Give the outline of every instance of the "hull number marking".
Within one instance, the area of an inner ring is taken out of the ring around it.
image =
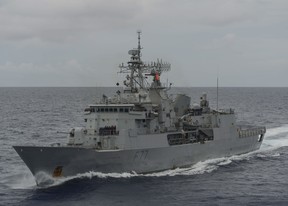
[[[142,151],[137,151],[134,156],[134,161],[145,160],[148,154],[148,150],[140,150]]]

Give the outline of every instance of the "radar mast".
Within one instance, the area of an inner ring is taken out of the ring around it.
[[[128,54],[131,55],[129,60],[126,65],[123,63],[119,65],[120,71],[120,73],[127,73],[126,80],[123,82],[125,86],[129,88],[132,92],[137,92],[138,88],[143,89],[148,89],[149,86],[154,87],[164,88],[162,87],[161,87],[160,78],[161,73],[164,72],[170,71],[172,65],[166,62],[162,62],[162,60],[157,59],[157,61],[146,63],[142,62],[141,57],[142,56],[141,51],[143,49],[141,46],[141,36],[142,32],[139,30],[137,31],[138,37],[138,47],[128,51]],[[154,76],[153,83],[150,85],[146,79],[146,76]]]

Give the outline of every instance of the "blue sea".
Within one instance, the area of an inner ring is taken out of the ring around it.
[[[260,150],[247,154],[208,160],[184,169],[180,168],[144,175],[132,173],[112,173],[106,174],[93,171],[71,177],[56,179],[51,186],[40,187],[36,185],[33,177],[28,169],[12,147],[14,145],[49,145],[55,142],[65,143],[66,139],[66,131],[75,126],[84,126],[84,117],[83,112],[87,105],[93,103],[104,94],[108,96],[112,95],[119,89],[115,88],[0,88],[0,205],[51,205],[55,206],[94,205],[100,206],[117,205],[133,206],[138,205],[248,205],[288,205],[288,88],[219,88],[219,108],[233,108],[237,114],[238,124],[253,124],[266,127],[267,131]],[[169,91],[170,94],[183,93],[192,97],[192,102],[199,103],[202,92],[206,92],[210,101],[210,106],[216,108],[216,88],[174,88]]]

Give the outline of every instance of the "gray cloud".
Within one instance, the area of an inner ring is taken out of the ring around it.
[[[216,0],[144,0],[140,1],[124,0],[26,0],[1,0],[0,5],[0,86],[96,86],[114,85],[120,78],[116,75],[118,63],[127,61],[128,56],[126,51],[137,44],[135,31],[140,28],[143,30],[143,59],[147,61],[162,58],[172,63],[172,70],[168,77],[178,86],[214,86],[217,71],[222,78],[221,82],[225,86],[287,86],[288,64],[287,60],[288,46],[288,2],[284,0]]]
[[[104,29],[110,30],[112,29],[125,27],[133,24],[133,20],[138,12],[142,12],[139,3],[132,1],[119,0],[117,1],[93,0],[85,0],[81,1],[73,0],[29,0],[25,1],[19,0],[12,0],[7,2],[0,7],[0,18],[1,32],[0,36],[1,40],[24,40],[30,38],[38,38],[44,40],[63,40],[70,37],[93,34]]]
[[[273,9],[268,9],[273,3],[269,1],[231,0],[215,0],[189,1],[185,0],[181,1],[162,0],[156,1],[148,0],[144,1],[120,0],[107,1],[105,0],[84,0],[80,1],[76,0],[13,0],[4,2],[0,8],[1,40],[18,40],[30,38],[37,38],[45,40],[59,40],[75,36],[90,35],[103,30],[112,30],[131,27],[135,27],[139,24],[155,24],[155,20],[163,25],[180,24],[185,25],[190,24],[192,28],[198,25],[222,26],[239,22],[245,22],[254,21],[261,17],[269,14],[263,14],[263,9],[267,12],[274,16]]]

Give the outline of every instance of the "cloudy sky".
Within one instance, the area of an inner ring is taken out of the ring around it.
[[[172,71],[162,76],[177,86],[215,86],[218,73],[221,86],[288,87],[288,0],[137,0],[0,0],[0,87],[11,86],[114,86],[117,81],[121,82],[122,75],[117,74],[119,63],[126,62],[129,58],[127,51],[137,46],[137,30],[142,29],[143,61],[150,61],[159,58],[172,63]]]

